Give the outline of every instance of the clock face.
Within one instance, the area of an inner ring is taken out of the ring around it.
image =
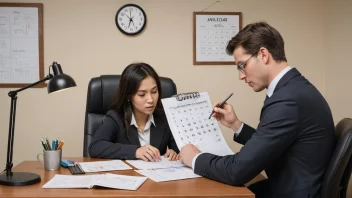
[[[134,35],[140,33],[144,28],[146,24],[146,15],[143,9],[137,5],[133,4],[126,4],[117,11],[115,19],[116,25],[121,32],[127,35]]]

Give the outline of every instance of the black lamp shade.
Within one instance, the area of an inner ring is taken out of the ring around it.
[[[54,61],[52,65],[51,64],[53,71],[54,75],[51,75],[52,77],[50,80],[47,88],[49,93],[58,92],[56,91],[64,90],[68,88],[75,87],[76,85],[75,81],[68,75],[64,74],[62,70],[61,65]]]
[[[56,75],[49,81],[47,88],[48,89],[48,93],[52,93],[57,91],[62,90],[73,87],[77,86],[76,85],[76,84],[72,77],[63,73]]]

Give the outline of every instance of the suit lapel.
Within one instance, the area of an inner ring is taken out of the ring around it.
[[[155,126],[152,124],[150,128],[150,145],[155,146],[153,147],[159,148],[163,137],[164,131],[164,125],[162,121],[156,116],[154,116],[154,121],[156,126]]]
[[[128,133],[128,136],[127,136],[130,143],[134,145],[139,145],[140,147],[140,144],[138,136],[138,132],[135,126],[130,126]]]

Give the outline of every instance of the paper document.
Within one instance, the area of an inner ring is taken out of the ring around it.
[[[129,190],[136,190],[144,183],[147,178],[139,176],[131,176],[112,174],[87,175],[83,176],[63,175],[56,174],[52,179],[42,186],[42,188],[92,188],[95,186],[107,187],[109,188]]]
[[[192,95],[188,96],[189,93],[184,94],[179,98],[174,97],[162,99],[162,102],[170,128],[177,145],[180,150],[185,144],[192,144],[198,147],[199,151],[210,153],[221,156],[234,154],[228,146],[223,136],[217,121],[214,118],[208,119],[212,111],[212,105],[209,96],[207,92],[203,92],[195,97]]]
[[[79,163],[82,169],[86,172],[97,172],[106,171],[123,170],[127,170],[132,169],[132,168],[120,160],[112,160],[108,161],[104,161],[86,162],[81,162]]]
[[[141,160],[126,160],[126,162],[127,162],[133,166],[138,169],[158,169],[165,168],[180,167],[184,167],[185,165],[179,161],[169,161],[166,157],[162,156],[161,157],[161,161],[155,162],[148,162]]]
[[[192,169],[187,167],[175,167],[177,168],[160,169],[140,170],[134,170],[138,173],[147,177],[152,180],[156,182],[163,182],[167,181],[178,180],[194,178],[200,177],[202,177],[194,173]]]

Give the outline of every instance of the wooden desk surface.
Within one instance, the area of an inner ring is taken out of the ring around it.
[[[148,197],[193,197],[191,198],[200,197],[225,197],[248,198],[254,198],[255,196],[252,192],[245,187],[236,187],[224,184],[204,178],[200,178],[163,182],[158,183],[148,179],[135,191],[121,190],[105,188],[83,189],[43,189],[42,186],[56,174],[60,174],[71,175],[68,169],[61,167],[61,169],[57,171],[45,171],[43,165],[36,161],[24,161],[18,165],[12,170],[15,172],[30,172],[39,174],[41,177],[41,182],[33,185],[16,187],[18,186],[0,186],[0,197],[19,197],[23,198],[40,197],[73,197],[77,198],[88,197],[141,197],[145,198]],[[116,171],[108,172],[118,174],[140,176],[139,174],[132,170],[125,170],[123,171]],[[103,159],[81,158],[67,158],[80,162],[97,161]],[[85,173],[88,174],[100,174],[98,173]]]

